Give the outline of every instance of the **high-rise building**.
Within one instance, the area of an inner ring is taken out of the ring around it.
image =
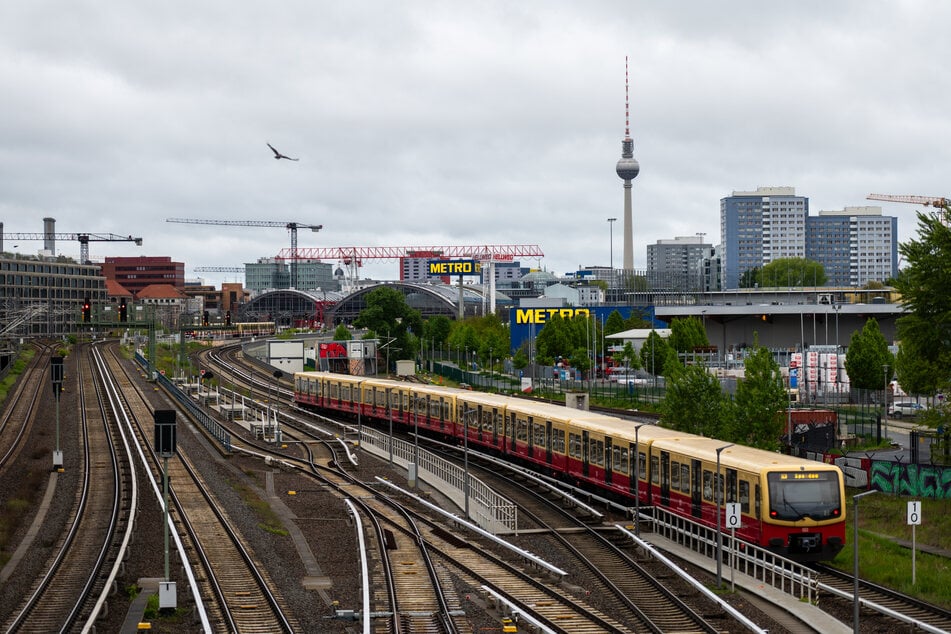
[[[779,258],[806,258],[806,220],[809,202],[808,197],[796,196],[794,187],[760,187],[751,192],[734,191],[732,196],[721,199],[721,232],[723,288],[738,288],[743,274]]]
[[[863,286],[871,281],[885,282],[897,274],[897,239],[897,217],[883,216],[881,206],[855,206],[833,211],[820,211],[817,216],[807,218],[806,258],[823,264],[829,286]]]
[[[705,290],[708,284],[704,277],[705,260],[710,258],[713,247],[704,241],[703,235],[682,236],[671,239],[662,239],[653,244],[647,245],[647,265],[646,274],[648,286],[652,288],[661,288],[673,291],[694,292]]]

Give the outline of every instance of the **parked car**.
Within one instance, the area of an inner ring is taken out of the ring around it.
[[[896,418],[900,418],[904,416],[915,416],[926,408],[920,404],[915,402],[904,402],[900,401],[890,405],[888,409],[887,414]]]

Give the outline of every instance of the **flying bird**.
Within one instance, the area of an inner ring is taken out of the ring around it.
[[[271,149],[275,156],[274,157],[276,160],[285,159],[298,162],[299,158],[292,158],[282,154],[269,143],[267,143],[268,147]]]

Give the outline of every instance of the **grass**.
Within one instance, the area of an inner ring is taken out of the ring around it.
[[[277,535],[285,536],[289,534],[276,514],[267,502],[258,497],[252,488],[244,484],[232,481],[231,485],[234,489],[241,497],[244,503],[257,515],[260,520],[258,527],[266,532]]]
[[[859,569],[862,578],[920,598],[928,602],[951,608],[951,584],[946,583],[951,576],[951,559],[923,552],[920,548],[924,544],[951,551],[947,537],[951,532],[951,501],[921,499],[922,524],[915,528],[916,553],[915,558],[916,583],[912,585],[912,552],[910,548],[899,545],[896,540],[908,542],[909,547],[912,539],[912,527],[907,525],[907,502],[915,498],[877,494],[862,498],[859,502]],[[849,573],[853,572],[853,552],[854,516],[851,492],[848,496],[846,546],[831,564]]]

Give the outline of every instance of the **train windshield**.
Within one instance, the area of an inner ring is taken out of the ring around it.
[[[773,519],[793,521],[808,517],[814,520],[823,520],[841,517],[841,505],[839,483],[837,473],[832,471],[821,471],[817,472],[801,471],[799,472],[774,472],[767,475],[770,502],[769,517]]]

